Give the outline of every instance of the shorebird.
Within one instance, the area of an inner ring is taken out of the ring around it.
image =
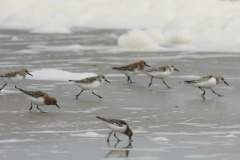
[[[186,83],[198,88],[202,90],[203,92],[202,96],[204,97],[205,93],[205,90],[201,89],[203,88],[207,89],[211,89],[213,93],[218,95],[219,96],[223,96],[219,94],[214,91],[213,91],[212,87],[213,87],[222,82],[223,82],[227,85],[229,86],[229,85],[224,79],[222,76],[218,76],[208,75],[210,76],[206,76],[201,78],[197,80],[183,81]]]
[[[145,61],[139,61],[139,62],[127,65],[128,66],[117,67],[113,67],[113,69],[117,70],[126,75],[128,79],[127,78],[128,83],[130,80],[130,83],[134,83],[131,80],[130,76],[132,75],[136,75],[140,73],[141,73],[142,69],[143,71],[145,66],[151,67],[148,65],[147,65]]]
[[[148,86],[150,87],[152,83],[153,78],[162,79],[163,83],[169,88],[171,88],[165,83],[164,78],[165,78],[172,74],[174,69],[175,71],[180,72],[171,64],[167,64],[166,66],[153,68],[148,70],[143,70],[144,73],[151,77],[151,81],[149,85]]]
[[[77,86],[81,88],[83,90],[77,95],[76,96],[76,100],[84,90],[92,90],[92,94],[93,94],[99,97],[99,98],[103,98],[102,97],[94,93],[93,90],[101,86],[104,82],[105,81],[109,83],[111,83],[102,75],[97,75],[99,76],[90,77],[85,79],[79,80],[69,80],[70,82],[74,82]]]
[[[129,141],[131,141],[131,138],[133,134],[132,130],[131,130],[126,122],[122,120],[118,119],[108,119],[97,116],[97,118],[98,118],[103,121],[104,121],[106,126],[112,130],[109,135],[107,141],[108,143],[109,141],[109,139],[112,132],[115,132],[114,135],[118,141],[121,141],[117,138],[116,133],[117,132],[127,135],[129,137]]]
[[[31,75],[32,77],[33,75],[30,74],[27,69],[23,69],[21,70],[10,72],[9,72],[5,74],[0,75],[0,78],[4,81],[6,82],[0,90],[1,91],[8,83],[12,83],[16,85],[18,83],[25,79],[27,74]]]
[[[35,107],[43,113],[47,113],[48,112],[43,112],[38,106],[47,105],[56,105],[60,110],[60,108],[57,104],[57,100],[55,98],[51,98],[48,94],[40,91],[25,91],[19,88],[17,88],[15,85],[15,88],[20,89],[19,90],[27,95],[31,102],[31,106],[29,110],[29,112],[31,111],[33,106],[32,107],[32,103],[36,105],[37,105],[37,107]]]

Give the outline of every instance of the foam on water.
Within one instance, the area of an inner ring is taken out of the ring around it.
[[[240,33],[240,22],[239,18],[240,12],[240,1],[206,0],[186,0],[182,1],[176,0],[163,0],[159,1],[153,0],[140,1],[132,0],[69,0],[4,0],[0,0],[0,28],[5,29],[21,29],[28,30],[33,33],[64,33],[68,34],[73,32],[72,27],[81,27],[126,29],[134,29],[118,38],[118,47],[137,50],[163,50],[169,48],[188,49],[228,51],[240,51]],[[132,28],[148,28],[142,30]]]
[[[78,134],[69,134],[70,136],[83,137],[95,138],[99,138],[106,137],[106,135],[99,134],[94,132],[86,132],[88,133]]]
[[[0,144],[3,143],[10,143],[23,142],[34,141],[34,139],[27,139],[23,140],[13,139],[9,139],[7,140],[0,140]]]
[[[32,52],[40,51],[38,50],[43,51],[56,51],[54,52],[61,51],[72,51],[76,52],[82,50],[95,50],[110,49],[115,47],[113,46],[83,46],[76,44],[72,45],[62,46],[53,46],[37,45],[29,45],[28,47],[33,49],[34,51]]]
[[[88,77],[95,76],[97,75],[94,73],[74,73],[66,71],[55,69],[43,69],[41,70],[36,70],[31,72],[31,73],[33,76],[34,77],[29,76],[25,77],[28,79],[37,80],[46,80],[61,81],[76,80],[80,80]]]
[[[155,137],[157,138],[153,138],[150,140],[155,141],[166,142],[170,141],[170,140],[164,137]]]

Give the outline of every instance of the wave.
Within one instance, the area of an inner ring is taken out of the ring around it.
[[[66,71],[55,69],[42,69],[40,70],[36,70],[31,72],[31,73],[33,76],[34,77],[28,76],[27,75],[27,79],[38,80],[46,80],[61,81],[76,80],[80,80],[89,77],[96,76],[96,74],[94,73],[74,73]]]

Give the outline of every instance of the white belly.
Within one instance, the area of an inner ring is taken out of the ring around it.
[[[15,77],[2,77],[1,79],[6,82],[9,83],[11,83],[16,84],[25,79],[24,76],[20,76],[18,73]]]
[[[204,81],[197,83],[190,83],[191,85],[198,88],[199,87],[209,89],[217,85],[216,79],[214,78],[209,79],[208,81]]]
[[[163,79],[167,77],[173,73],[171,72],[143,72],[146,74],[151,77],[153,77],[159,79]]]
[[[36,105],[41,105],[39,106],[44,105],[45,105],[44,100],[42,97],[36,98],[28,96],[28,98],[31,102],[32,103]]]
[[[99,81],[95,81],[89,84],[81,83],[75,83],[76,85],[85,90],[93,90],[97,88],[103,84],[105,82],[103,81],[100,83]]]
[[[127,127],[128,126],[124,125],[121,127],[119,127],[115,125],[105,122],[104,122],[107,127],[116,132],[124,133],[126,131]]]

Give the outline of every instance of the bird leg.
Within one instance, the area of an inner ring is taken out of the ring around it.
[[[164,84],[169,88],[172,88],[168,86],[162,78]]]
[[[8,83],[4,84],[2,88],[1,87],[0,92],[7,84]]]
[[[109,142],[109,140],[110,136],[113,131],[111,131],[108,137],[107,142]]]
[[[119,142],[119,140],[114,146],[115,149],[116,147]]]
[[[76,94],[76,99],[77,99],[84,90],[82,90],[77,96]]]
[[[129,77],[130,83],[134,83],[136,82],[132,82],[129,74]]]
[[[213,93],[217,94],[219,96],[224,96],[217,93],[211,89]]]
[[[114,135],[117,139],[119,141],[117,142],[122,141],[118,139],[116,135],[116,131],[114,134]]]
[[[149,87],[151,86],[152,82],[152,81],[154,77],[152,75],[151,80],[151,84],[150,82]]]
[[[129,77],[126,73],[125,75],[126,75],[128,79],[127,80],[129,83]]]
[[[93,94],[99,97],[99,98],[103,98],[102,97],[94,93],[92,89],[92,94]]]
[[[31,108],[30,106],[29,113],[31,111],[33,107],[31,102]]]
[[[48,112],[43,112],[37,105],[37,109],[41,111],[42,113],[46,113]]]
[[[203,90],[200,86],[199,89],[201,89],[203,92],[202,96],[203,98],[205,94],[205,90]]]

